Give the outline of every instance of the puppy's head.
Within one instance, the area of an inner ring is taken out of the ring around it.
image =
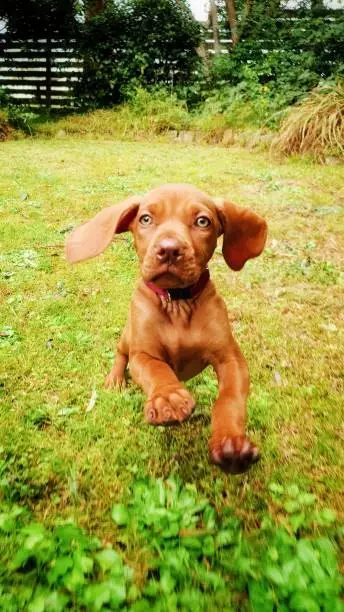
[[[140,262],[142,277],[147,281],[152,281],[160,287],[183,287],[196,283],[215,249],[218,237],[223,234],[223,255],[228,266],[235,270],[240,270],[248,259],[258,256],[262,251],[266,242],[267,227],[265,221],[254,212],[237,206],[225,200],[213,198],[190,185],[170,184],[155,189],[143,196],[134,196],[117,205],[106,208],[89,221],[73,230],[66,243],[66,257],[72,262],[78,262],[98,255],[110,244],[115,234],[129,230],[133,232],[135,246]]]

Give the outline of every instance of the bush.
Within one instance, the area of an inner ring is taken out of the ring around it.
[[[143,131],[147,131],[156,134],[170,130],[179,130],[187,127],[189,120],[189,114],[185,102],[179,100],[175,94],[170,94],[167,90],[162,88],[151,92],[138,87],[134,92],[130,94],[129,101],[127,106],[137,120]]]
[[[200,39],[200,28],[183,0],[177,3],[173,0],[127,0],[123,2],[108,3],[105,10],[84,24],[81,33],[79,51],[85,62],[85,68],[82,79],[76,88],[80,107],[103,107],[110,106],[126,99],[133,87],[141,86],[150,88],[159,85],[168,85],[172,87],[190,82],[194,77],[194,72],[199,62],[196,48]]]
[[[251,106],[250,114],[255,124],[267,123],[272,126],[278,125],[280,111],[302,99],[312,89],[325,79],[343,74],[344,66],[341,48],[344,43],[344,12],[337,11],[326,16],[315,16],[311,10],[299,11],[288,11],[276,8],[277,15],[269,15],[269,11],[262,8],[262,3],[254,3],[250,19],[246,25],[242,40],[225,56],[214,57],[210,63],[207,78],[202,81],[202,99],[219,96],[223,104],[226,97],[237,102],[241,100]]]
[[[9,138],[15,134],[15,130],[23,131],[27,133],[29,130],[28,115],[33,115],[25,109],[14,106],[11,102],[10,97],[5,89],[0,88],[0,105],[3,109],[0,113],[0,141]]]
[[[34,124],[38,121],[42,120],[43,115],[41,112],[40,116],[32,111],[29,107],[15,105],[7,91],[4,89],[0,88],[0,106],[4,109],[0,114],[0,140],[4,140],[17,130],[26,134],[33,135],[34,131]]]
[[[278,138],[274,141],[273,148],[278,152],[288,155],[295,153],[303,154],[310,153],[318,159],[323,160],[326,153],[333,153],[344,157],[344,82],[342,81],[334,85],[325,84],[316,88],[304,101],[292,108],[289,114],[282,124]]]
[[[236,85],[230,86],[223,81],[219,87],[212,90],[199,109],[203,116],[209,112],[211,113],[222,114],[226,125],[240,128],[249,126],[260,127],[264,125],[268,125],[274,127],[276,120],[274,116],[276,113],[276,108],[273,101],[270,97],[266,86],[261,85],[255,72],[247,65],[243,70],[243,78],[241,82]]]
[[[29,107],[17,106],[13,104],[10,104],[7,111],[8,115],[8,119],[11,126],[16,129],[21,131],[28,135],[33,135],[34,131],[34,125],[37,120],[37,114],[33,112]]]

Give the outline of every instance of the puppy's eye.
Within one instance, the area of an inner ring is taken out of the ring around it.
[[[139,219],[140,224],[144,226],[147,226],[151,224],[152,222],[152,217],[148,214],[143,214]]]
[[[205,216],[201,216],[196,219],[196,225],[201,228],[206,228],[210,226],[211,224],[211,222],[208,217]]]

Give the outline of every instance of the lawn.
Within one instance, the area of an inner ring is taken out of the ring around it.
[[[340,165],[322,166],[298,159],[279,162],[262,153],[235,148],[72,139],[68,137],[52,140],[31,139],[1,143],[0,160],[1,315],[0,322],[1,375],[0,382],[0,489],[5,510],[15,504],[29,509],[34,520],[49,529],[71,520],[101,540],[103,546],[118,543],[121,539],[110,513],[115,504],[127,504],[131,499],[131,482],[145,476],[165,479],[172,476],[194,486],[219,513],[230,507],[248,534],[253,531],[267,513],[277,516],[279,506],[270,488],[294,486],[317,497],[316,508],[329,507],[337,513],[339,525],[343,521],[344,447],[343,384],[344,380],[343,305],[343,235],[344,171]],[[64,259],[63,244],[69,230],[108,204],[166,182],[190,182],[214,195],[225,195],[241,205],[253,208],[269,221],[269,238],[265,253],[236,274],[226,267],[219,250],[210,265],[211,274],[228,305],[234,333],[248,362],[251,378],[248,431],[261,450],[262,460],[245,475],[227,476],[208,463],[207,448],[210,426],[210,407],[216,396],[216,381],[210,369],[188,384],[197,398],[197,408],[189,422],[175,428],[152,428],[143,419],[143,395],[133,383],[122,393],[102,389],[139,272],[130,236],[120,235],[103,256],[72,268]],[[147,552],[139,537],[134,536],[119,548],[124,559],[144,581]],[[0,542],[1,568],[7,566],[16,544],[9,528]]]

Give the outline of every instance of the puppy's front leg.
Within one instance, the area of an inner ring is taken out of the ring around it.
[[[218,361],[213,364],[219,381],[219,396],[213,408],[212,415],[212,436],[209,442],[210,459],[213,463],[217,464],[225,471],[233,474],[237,474],[245,471],[259,459],[259,451],[245,435],[246,413],[246,407],[249,384],[248,372],[246,362],[237,345],[233,340],[234,344],[231,348],[231,352],[226,359]]]
[[[187,390],[182,386],[174,372],[167,363],[144,352],[137,352],[130,356],[130,368],[133,378],[142,388],[148,397],[144,410],[146,420],[153,425],[165,425],[183,421],[189,417],[193,409],[195,404],[194,400]]]

